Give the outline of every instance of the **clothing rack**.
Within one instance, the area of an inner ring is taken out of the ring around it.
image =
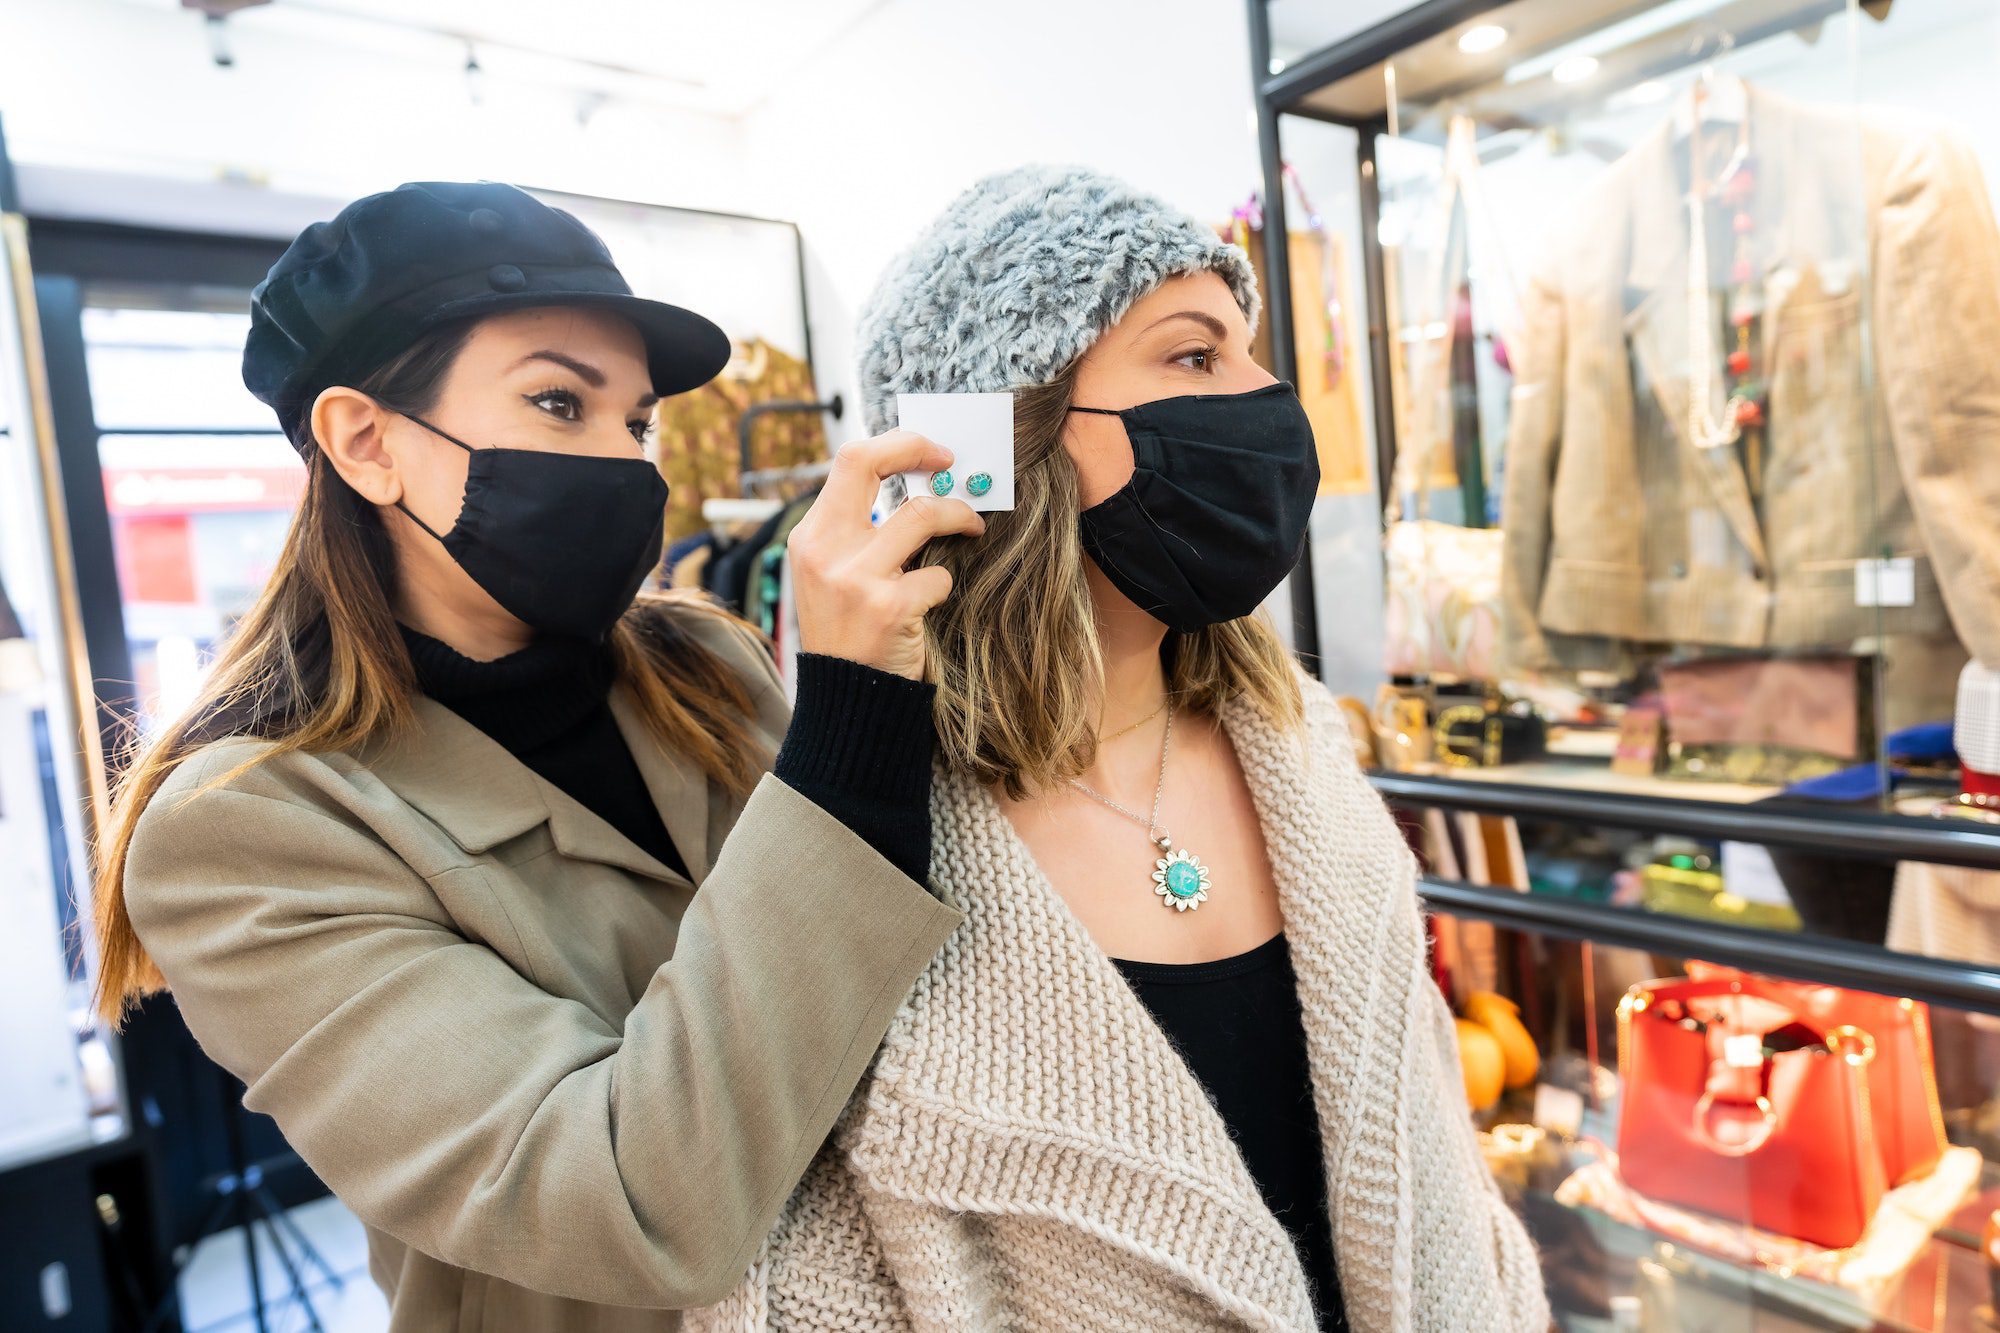
[[[742,474],[741,483],[746,498],[759,486],[774,483],[822,479],[829,475],[832,469],[831,460],[782,468],[758,469]]]
[[[799,474],[803,469],[754,469],[752,448],[754,425],[765,415],[784,413],[827,413],[837,422],[844,416],[844,402],[841,395],[836,394],[827,402],[816,402],[781,400],[753,404],[744,410],[738,421],[740,491],[745,498],[752,496],[755,486],[769,480],[790,478]],[[824,467],[830,465],[816,464],[809,467]]]

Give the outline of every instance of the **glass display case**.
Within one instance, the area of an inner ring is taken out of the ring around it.
[[[1319,0],[1253,0],[1249,8],[1263,171],[1262,254],[1273,369],[1300,382],[1325,379],[1327,311],[1353,311],[1339,374],[1364,386],[1365,484],[1320,495],[1298,594],[1302,647],[1347,710],[1357,747],[1422,860],[1437,979],[1457,1011],[1468,1095],[1496,1175],[1535,1235],[1563,1329],[2000,1329],[2000,1188],[2000,619],[2000,278],[2000,134],[1990,113],[2000,14],[1993,0],[1861,4],[1829,0],[1430,0],[1341,39]],[[1297,237],[1322,230],[1339,263],[1301,274]]]
[[[1389,792],[1523,815],[1580,808],[1707,841],[1647,876],[1632,905],[1784,930],[1804,930],[1996,963],[2000,800],[2000,518],[2000,235],[1993,204],[2000,143],[1979,96],[2000,51],[2000,4],[1971,0],[1917,6],[1809,0],[1426,3],[1328,49],[1284,47],[1313,5],[1255,4],[1269,209],[1293,235],[1329,224],[1356,256],[1369,329],[1345,359],[1371,385],[1372,510],[1323,498],[1314,529],[1322,676],[1351,702],[1357,733]],[[1318,373],[1323,323],[1310,298],[1271,303],[1296,377]],[[1790,850],[1773,858],[1736,857],[1742,893],[1724,872],[1719,844],[1762,838]],[[1293,181],[1344,206],[1303,219]],[[1850,852],[1874,856],[1877,874],[1843,879]]]
[[[1382,671],[1436,699],[1428,741],[1405,736],[1390,762],[1469,778],[1504,765],[1513,779],[1739,802],[1781,794],[1889,807],[1940,786],[1938,736],[1967,658],[2000,663],[2000,551],[1982,538],[2000,510],[2000,421],[1982,407],[2000,334],[2000,244],[1979,152],[1954,121],[1956,78],[1893,86],[1886,69],[1908,69],[1943,27],[1934,15],[1813,1],[1652,6],[1514,3],[1486,10],[1305,96],[1300,114],[1375,115],[1372,229],[1380,298],[1387,521]],[[1961,78],[1991,60],[1991,7],[1959,3],[1964,53],[1936,52]]]
[[[1466,1086],[1488,1164],[1535,1239],[1560,1328],[1674,1331],[1867,1329],[1942,1333],[1989,1328],[2000,1272],[1987,1252],[2000,1215],[2000,1021],[1992,1015],[1692,959],[1492,927],[1474,918],[1436,919],[1439,976],[1455,1006]]]

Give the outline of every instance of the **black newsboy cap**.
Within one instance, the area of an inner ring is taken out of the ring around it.
[[[643,335],[654,391],[664,396],[695,388],[715,377],[730,356],[729,339],[714,323],[689,310],[635,296],[597,235],[571,215],[509,185],[493,183],[414,182],[352,202],[331,220],[305,228],[251,294],[251,324],[243,360],[243,379],[252,394],[274,409],[287,435],[297,441],[299,424],[320,389],[364,378],[440,322],[510,309],[551,305],[604,307],[631,321]]]

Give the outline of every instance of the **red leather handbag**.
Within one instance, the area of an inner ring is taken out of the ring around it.
[[[1875,1132],[1867,1070],[1877,1054],[1873,1035],[1853,1024],[1828,1024],[1776,996],[1755,994],[1734,977],[1656,981],[1632,988],[1619,1006],[1620,1115],[1618,1160],[1626,1183],[1643,1195],[1832,1248],[1844,1248],[1858,1241],[1888,1186]]]
[[[1749,993],[1771,997],[1806,1014],[1823,1029],[1852,1026],[1873,1036],[1876,1056],[1867,1066],[1871,1112],[1888,1182],[1892,1187],[1929,1173],[1949,1146],[1937,1091],[1927,1005],[1915,1001],[1837,987],[1765,977],[1699,961],[1687,963],[1689,978],[1735,980]]]

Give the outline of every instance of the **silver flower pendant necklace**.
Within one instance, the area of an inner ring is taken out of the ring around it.
[[[1154,887],[1163,904],[1181,912],[1192,910],[1207,899],[1211,883],[1210,872],[1196,856],[1183,847],[1175,849],[1169,835],[1157,822],[1169,754],[1174,714],[1170,709],[1162,745],[1159,779],[1150,817],[1143,817],[1076,779],[1068,779],[1071,785],[1146,829],[1148,839],[1161,853],[1151,876]]]

